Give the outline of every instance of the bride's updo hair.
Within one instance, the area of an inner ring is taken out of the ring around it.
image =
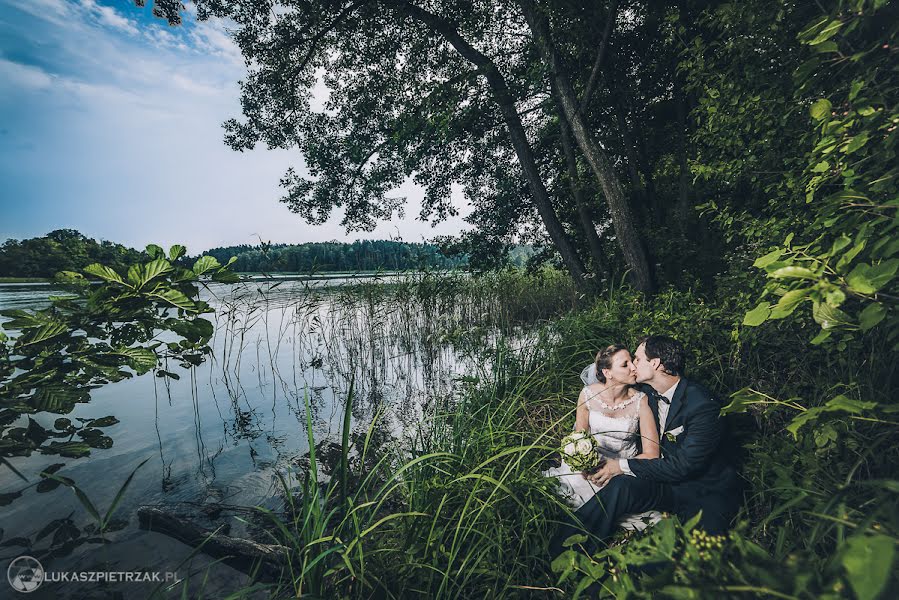
[[[620,344],[613,344],[597,352],[595,360],[596,377],[600,383],[606,383],[606,379],[602,372],[603,369],[611,369],[613,356],[622,350],[628,350],[627,346]]]

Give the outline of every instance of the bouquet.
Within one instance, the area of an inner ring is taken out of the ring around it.
[[[598,445],[594,437],[587,431],[577,431],[562,438],[561,443],[561,450],[562,456],[566,463],[575,471],[590,471],[600,466],[602,462],[602,458],[598,451]]]

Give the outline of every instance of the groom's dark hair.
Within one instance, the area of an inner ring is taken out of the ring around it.
[[[643,338],[638,344],[644,344],[644,351],[647,358],[651,360],[656,358],[660,359],[661,365],[666,373],[673,376],[683,376],[685,361],[685,353],[683,345],[675,339],[668,336],[660,335],[650,335]]]

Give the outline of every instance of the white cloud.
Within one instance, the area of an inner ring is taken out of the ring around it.
[[[242,66],[244,65],[243,57],[237,45],[230,36],[229,29],[230,25],[221,19],[217,18],[212,18],[203,22],[198,22],[191,32],[190,36],[194,46],[198,51],[224,58],[232,64]]]
[[[40,90],[49,88],[53,82],[53,76],[44,71],[38,67],[21,64],[0,58],[0,78],[5,82],[5,86],[13,88],[17,87],[34,90]]]
[[[29,39],[42,39],[31,50],[43,53],[55,48],[56,56],[41,56],[42,69],[0,57],[0,104],[16,108],[29,118],[11,124],[9,137],[31,152],[0,153],[0,175],[14,177],[25,202],[32,202],[54,218],[54,226],[76,228],[91,236],[119,241],[141,248],[147,243],[187,243],[193,252],[214,246],[256,242],[255,233],[276,243],[355,238],[341,229],[339,210],[325,226],[311,227],[280,203],[279,179],[291,164],[302,170],[302,157],[295,151],[234,152],[223,144],[221,122],[240,115],[238,80],[246,74],[242,56],[228,33],[228,23],[215,20],[170,29],[166,24],[139,24],[112,9],[106,11],[93,0],[0,0],[0,6],[12,2],[41,24],[24,28]],[[458,218],[434,228],[409,218],[379,225],[375,231],[358,237],[387,237],[399,234],[409,241],[460,230]],[[406,215],[417,215],[422,191],[409,183],[396,192],[410,197]],[[47,233],[47,216],[38,222],[7,233],[17,238]],[[324,98],[328,92],[317,86],[313,93]]]
[[[66,26],[72,22],[73,11],[74,5],[64,0],[3,0],[1,2],[10,4],[16,8],[33,16],[60,26]]]
[[[112,7],[100,5],[94,0],[80,0],[80,4],[83,9],[100,23],[107,26],[131,35],[138,35],[139,31],[134,21],[121,15]]]

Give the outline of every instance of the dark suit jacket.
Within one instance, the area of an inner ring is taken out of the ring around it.
[[[689,512],[693,509],[728,511],[736,505],[740,487],[739,478],[722,443],[725,436],[724,425],[719,416],[721,406],[704,387],[682,377],[675,391],[666,419],[665,430],[660,436],[662,459],[630,459],[628,465],[635,476],[671,486],[673,500],[676,512]],[[644,389],[649,397],[649,403],[658,424],[658,396]],[[684,428],[673,441],[664,434],[680,427]]]

